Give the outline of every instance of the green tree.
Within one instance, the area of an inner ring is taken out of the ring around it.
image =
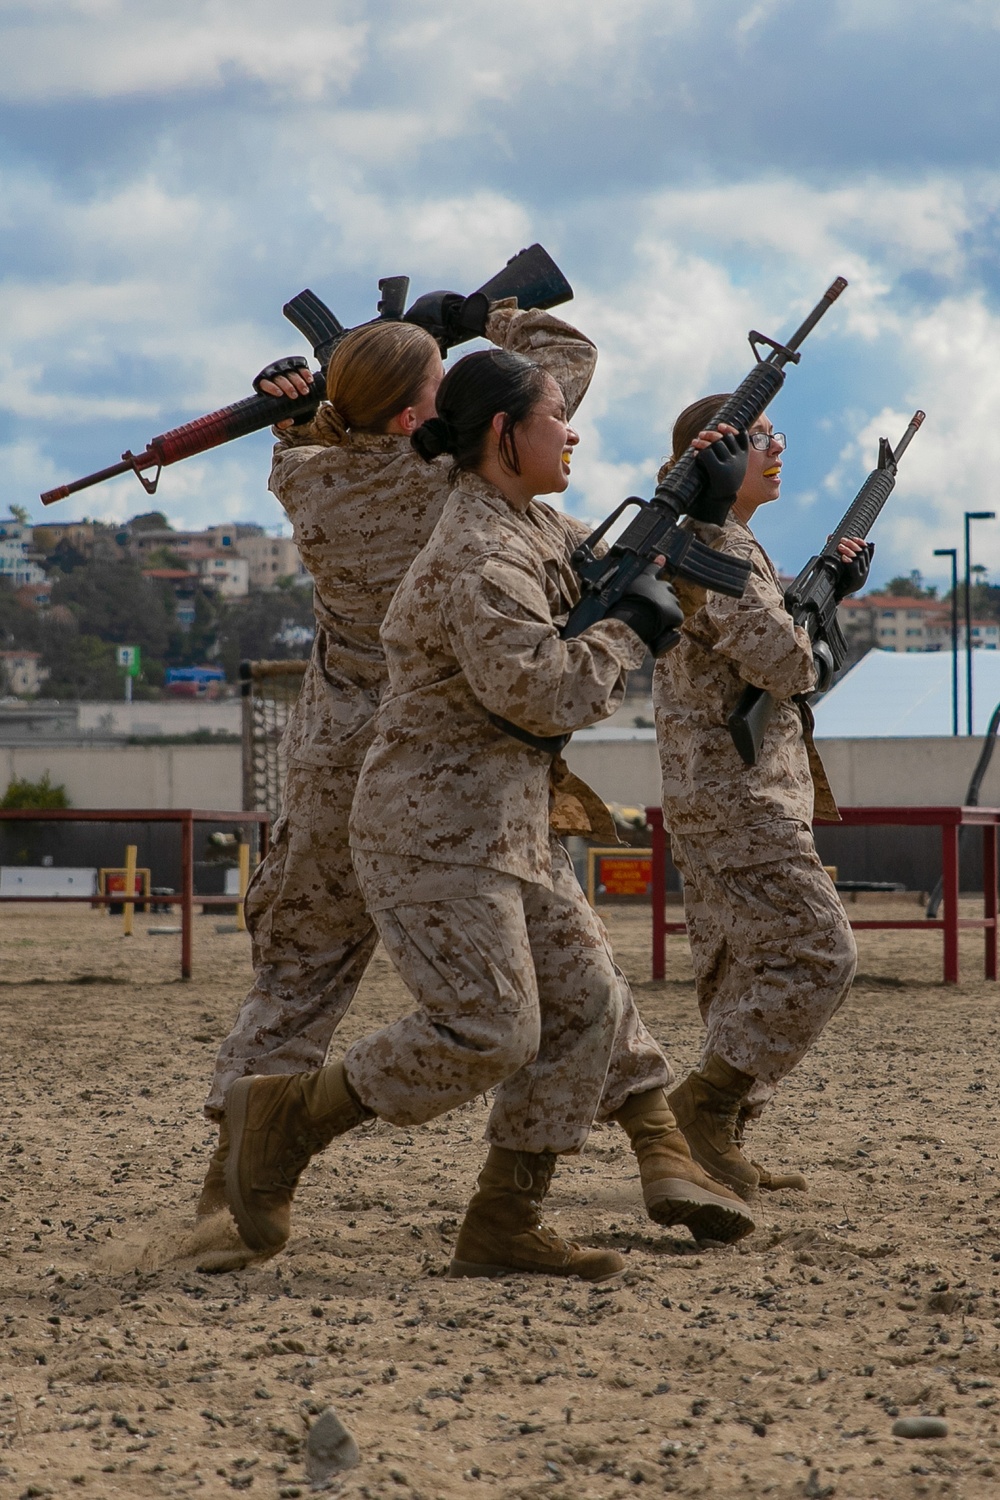
[[[39,650],[41,641],[41,617],[36,610],[23,606],[17,599],[12,581],[7,577],[0,577],[0,649]]]
[[[138,644],[146,656],[161,658],[167,648],[171,622],[161,591],[143,576],[135,560],[121,556],[117,559],[95,558],[86,566],[76,566],[70,574],[56,574],[53,582],[52,605],[66,605],[76,618],[81,634],[116,644]]]
[[[936,586],[924,586],[921,572],[915,568],[908,576],[898,575],[887,582],[883,592],[894,597],[899,597],[921,599],[934,599],[938,596]]]
[[[219,642],[221,663],[230,682],[236,679],[240,661],[247,659],[301,659],[309,655],[314,624],[311,589],[297,587],[270,591],[253,591],[246,598],[231,602],[222,621]],[[294,638],[296,631],[310,633],[297,642]]]
[[[0,802],[0,809],[7,810],[40,809],[55,809],[68,808],[71,804],[63,784],[51,784],[50,775],[47,770],[39,781],[33,782],[24,778],[12,778]]]
[[[194,619],[186,631],[175,628],[171,638],[170,664],[178,666],[196,666],[215,661],[219,653],[219,634],[226,610],[225,602],[213,591],[199,586],[193,595]]]
[[[168,518],[161,512],[153,511],[146,513],[142,513],[131,518],[126,524],[127,529],[135,531],[152,530],[173,530]]]
[[[79,634],[66,626],[55,625],[46,629],[41,664],[49,673],[40,690],[42,696],[73,701],[115,699],[122,696],[122,674],[117,665],[114,646],[91,634]]]

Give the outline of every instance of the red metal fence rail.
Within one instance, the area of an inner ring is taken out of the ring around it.
[[[181,892],[174,895],[156,895],[154,899],[160,904],[179,905],[181,909],[181,978],[187,980],[192,976],[192,937],[194,900],[194,824],[201,823],[238,825],[245,824],[258,825],[261,860],[268,851],[270,818],[268,814],[254,811],[220,811],[196,809],[34,809],[0,810],[0,821],[49,822],[156,823],[175,823],[179,825],[181,841]],[[0,896],[3,902],[85,903],[91,905],[122,904],[122,893],[102,896]],[[204,906],[233,905],[233,897],[226,895],[200,895],[196,898]]]
[[[882,929],[940,930],[943,934],[943,982],[949,984],[959,982],[959,931],[982,930],[984,934],[984,974],[989,981],[998,978],[997,828],[1000,823],[1000,809],[980,807],[871,807],[841,807],[841,826],[939,826],[942,832],[943,918],[902,920],[876,919],[852,920],[851,926],[859,930]],[[666,921],[666,852],[667,836],[660,807],[646,808],[647,821],[652,831],[653,865],[652,912],[652,977],[665,977],[665,934],[686,931],[684,921]],[[983,828],[983,918],[959,918],[959,829],[965,825]]]

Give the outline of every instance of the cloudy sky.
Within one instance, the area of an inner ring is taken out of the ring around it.
[[[248,393],[251,375],[270,358],[305,348],[279,311],[289,296],[309,284],[350,324],[373,316],[379,275],[409,273],[415,292],[443,286],[470,291],[524,244],[541,239],[577,288],[572,315],[601,346],[599,373],[579,417],[583,439],[566,505],[595,520],[628,492],[648,493],[676,412],[695,396],[736,383],[749,369],[748,328],[787,335],[837,273],[851,286],[811,340],[770,413],[790,437],[782,502],[760,518],[759,532],[783,568],[797,570],[837,518],[874,462],[880,432],[897,439],[915,406],[929,412],[878,532],[877,579],[914,568],[940,578],[932,548],[959,542],[963,509],[994,508],[1000,462],[1000,306],[998,112],[1000,0],[605,0],[327,0],[288,10],[257,0],[0,0],[0,498],[48,515],[124,518],[149,505],[134,478],[122,478],[43,512],[37,492],[107,464],[162,431]],[[283,517],[266,490],[269,439],[261,434],[165,471],[157,502],[179,526],[237,517],[277,526]],[[1000,522],[976,528],[977,557],[1000,576]]]

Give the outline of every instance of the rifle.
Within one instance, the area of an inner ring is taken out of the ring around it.
[[[582,582],[582,597],[570,613],[562,632],[564,638],[574,638],[603,617],[627,592],[640,573],[660,556],[665,559],[661,571],[688,579],[708,589],[740,598],[750,574],[750,564],[709,547],[677,524],[684,513],[697,518],[707,485],[693,448],[679,459],[659,482],[650,501],[630,496],[576,549],[571,560]],[[758,363],[713,417],[710,428],[726,422],[739,429],[750,428],[784,384],[784,365],[800,361],[799,347],[847,285],[846,279],[838,277],[785,345],[751,329],[748,338]],[[640,511],[617,540],[599,557],[593,549],[623,512],[631,506]],[[758,345],[767,346],[772,352],[763,358]]]
[[[42,494],[41,501],[47,505],[121,474],[133,471],[148,494],[155,494],[163,467],[290,418],[300,423],[312,417],[325,395],[325,369],[334,348],[348,332],[329,308],[308,288],[283,306],[283,314],[309,341],[321,368],[312,374],[313,391],[307,396],[291,398],[257,394],[153,438],[145,450],[137,455],[127,450],[119,463]],[[512,257],[504,268],[473,294],[491,301],[514,297],[521,309],[554,307],[572,299],[573,290],[561,271],[540,244],[535,244]],[[422,298],[408,312],[404,312],[409,285],[408,276],[382,278],[378,284],[381,296],[373,322],[405,320],[428,326],[418,311]],[[429,329],[444,352],[474,337],[474,333],[433,325]],[[294,357],[278,363],[302,370],[304,361]],[[145,478],[144,469],[157,469],[152,480]]]
[[[848,646],[836,616],[838,601],[836,591],[846,565],[838,554],[838,545],[844,538],[867,538],[895,485],[899,461],[926,417],[924,412],[917,410],[894,451],[886,438],[880,438],[878,461],[820,554],[811,558],[785,594],[785,604],[795,623],[806,628],[812,641],[825,643],[831,660],[830,680],[847,658]],[[727,722],[735,747],[746,765],[755,766],[763,738],[774,709],[774,699],[765,690],[747,684]]]

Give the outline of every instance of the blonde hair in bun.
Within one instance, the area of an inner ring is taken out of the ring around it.
[[[321,407],[317,417],[324,434],[333,445],[345,442],[348,431],[382,432],[392,417],[417,402],[439,348],[430,333],[418,326],[402,322],[383,321],[355,328],[336,345],[327,368],[327,398],[330,405]]]

